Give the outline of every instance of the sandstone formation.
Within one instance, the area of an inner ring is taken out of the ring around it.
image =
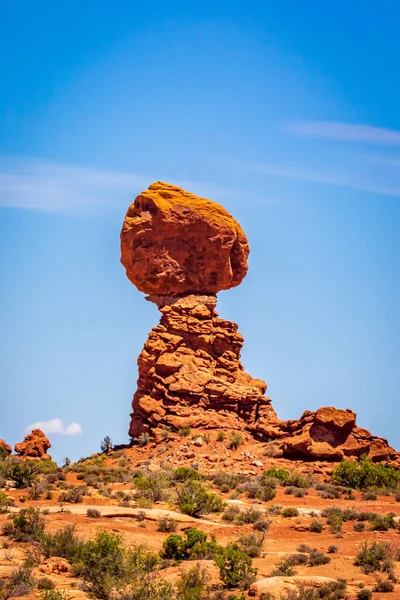
[[[142,292],[159,296],[178,296],[183,294],[200,293],[214,294],[221,290],[226,290],[239,285],[246,274],[249,249],[247,239],[239,224],[221,205],[206,199],[200,198],[177,187],[161,182],[151,184],[149,189],[142,192],[128,209],[121,232],[121,261],[131,282]]]
[[[343,410],[332,407],[321,407],[316,412],[306,411],[299,420],[282,421],[269,419],[265,423],[262,418],[257,425],[256,434],[262,438],[273,440],[276,448],[275,455],[293,459],[312,460],[325,460],[338,461],[352,457],[359,459],[367,459],[377,462],[381,461],[390,462],[395,461],[400,463],[400,455],[392,448],[388,444],[387,440],[374,436],[368,431],[356,425],[356,414],[349,409]]]
[[[15,445],[15,452],[22,458],[28,458],[44,460],[51,459],[51,456],[47,454],[47,451],[51,446],[50,442],[43,432],[39,429],[34,429],[31,433],[27,435],[23,441]]]
[[[129,279],[157,305],[162,315],[159,324],[153,328],[138,359],[139,375],[137,391],[134,395],[129,433],[133,439],[146,432],[157,438],[164,428],[176,431],[183,427],[247,431],[260,440],[271,443],[271,454],[291,459],[340,461],[344,458],[363,458],[400,464],[400,456],[382,439],[357,426],[355,412],[327,407],[320,408],[315,412],[306,411],[299,420],[280,421],[266,395],[266,383],[247,374],[240,361],[240,352],[244,341],[235,323],[220,318],[216,310],[216,292],[238,285],[246,274],[249,249],[246,237],[240,226],[222,206],[165,183],[157,182],[140,194],[129,208],[121,232],[121,259]]]
[[[6,455],[11,454],[12,450],[11,446],[8,445],[4,440],[0,439],[0,456],[2,455]]]

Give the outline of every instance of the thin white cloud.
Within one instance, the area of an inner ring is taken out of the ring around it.
[[[81,435],[83,432],[81,425],[79,423],[73,422],[65,426],[60,418],[55,418],[48,421],[40,421],[32,424],[26,427],[25,430],[28,434],[34,429],[41,429],[46,435],[51,434],[56,434],[72,436]]]
[[[101,210],[105,208],[120,207],[126,208],[136,195],[142,190],[147,188],[157,177],[131,173],[126,173],[79,166],[59,164],[46,161],[11,157],[0,157],[0,206],[60,213],[71,213]],[[204,182],[178,180],[172,182],[198,194],[217,200],[232,199],[244,196],[240,191],[218,186]]]
[[[342,172],[326,172],[308,167],[273,164],[263,164],[259,165],[253,165],[251,169],[263,174],[309,182],[333,185],[373,193],[396,197],[400,197],[400,186],[396,185],[391,186],[383,182],[369,180],[356,174],[344,171]]]
[[[357,125],[339,122],[313,121],[295,121],[286,123],[283,127],[284,131],[294,134],[324,138],[338,141],[379,145],[394,146],[400,146],[400,131],[364,125]]]

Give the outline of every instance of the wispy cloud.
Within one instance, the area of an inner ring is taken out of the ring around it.
[[[366,125],[357,125],[339,122],[313,121],[294,121],[284,124],[283,129],[289,133],[324,138],[344,142],[365,143],[377,145],[396,146],[400,146],[400,131],[382,128]]]
[[[347,172],[344,168],[342,172],[331,172],[319,170],[312,167],[280,165],[278,164],[261,164],[250,167],[254,170],[269,175],[285,178],[344,187],[367,192],[391,196],[400,197],[400,186],[393,185],[393,186],[388,185],[383,181],[375,181],[366,177],[361,176],[353,172]]]
[[[84,212],[115,207],[126,207],[140,191],[147,188],[158,177],[134,173],[128,173],[81,166],[60,164],[47,161],[20,158],[0,157],[0,206],[27,209],[41,210],[49,212],[66,213]],[[244,196],[240,191],[206,182],[175,180],[170,181],[193,192],[216,200],[233,199]]]
[[[72,436],[81,435],[83,432],[81,425],[79,423],[73,422],[65,426],[60,418],[55,418],[48,421],[40,421],[27,426],[24,431],[28,433],[35,429],[41,429],[46,435],[51,434],[56,434]]]
[[[52,212],[68,212],[83,211],[116,204],[124,200],[126,205],[134,193],[148,186],[152,179],[146,176],[138,174],[129,174],[78,166],[60,164],[36,160],[9,158],[0,159],[0,206],[34,209]]]

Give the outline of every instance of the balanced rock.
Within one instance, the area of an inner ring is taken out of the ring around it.
[[[12,450],[11,446],[4,441],[5,440],[0,439],[0,456],[2,455],[6,455],[11,454]]]
[[[158,296],[178,296],[183,294],[204,293],[214,294],[221,290],[226,290],[239,285],[246,274],[249,249],[247,239],[239,224],[222,206],[209,200],[198,197],[178,187],[166,183],[156,182],[138,196],[128,210],[121,230],[121,261],[126,270],[127,277],[139,290],[147,294]]]
[[[249,249],[247,239],[239,224],[222,206],[166,183],[156,182],[140,194],[128,209],[121,232],[121,261],[131,282],[141,291],[149,295],[148,299],[156,303],[162,315],[159,324],[153,328],[138,359],[139,375],[137,390],[133,398],[129,435],[134,438],[145,432],[155,437],[166,427],[175,430],[188,426],[201,429],[226,429],[247,431],[259,440],[273,442],[273,456],[282,456],[290,459],[339,461],[351,457],[400,464],[400,455],[383,440],[356,426],[356,416],[354,411],[323,407],[314,412],[306,411],[299,420],[280,421],[266,395],[266,383],[246,373],[240,361],[240,353],[244,341],[235,323],[220,318],[216,310],[216,292],[238,286],[246,274]]]
[[[31,433],[27,435],[23,441],[15,445],[15,452],[23,458],[30,458],[44,460],[51,459],[51,456],[47,454],[47,451],[51,446],[50,442],[43,432],[39,429],[34,429]]]

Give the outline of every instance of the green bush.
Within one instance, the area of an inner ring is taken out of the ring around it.
[[[7,468],[6,476],[15,483],[17,489],[21,489],[30,487],[37,478],[39,473],[39,467],[35,462],[35,464],[19,462],[11,462]]]
[[[78,487],[71,486],[60,494],[58,499],[61,503],[65,502],[70,503],[83,503],[83,492],[85,491],[85,487],[78,486]]]
[[[268,478],[273,478],[277,479],[282,482],[284,482],[288,479],[289,475],[289,473],[286,469],[278,467],[271,467],[263,473],[263,477],[264,476]]]
[[[386,542],[379,542],[375,541],[369,546],[367,541],[362,544],[362,545],[356,556],[354,564],[360,567],[363,572],[367,574],[377,571],[385,572],[389,572],[393,570],[393,550],[390,544]]]
[[[252,558],[259,557],[261,553],[263,541],[264,539],[264,535],[258,536],[254,534],[250,534],[248,535],[244,535],[238,538],[238,542],[239,546],[243,549],[246,554]]]
[[[27,595],[33,590],[35,583],[31,569],[25,565],[22,565],[11,572],[10,576],[7,582],[0,580],[0,596],[1,600],[6,600],[9,598]]]
[[[176,502],[177,506],[182,513],[194,517],[198,517],[204,514],[215,512],[222,512],[224,505],[223,500],[213,493],[209,493],[200,481],[190,479],[181,484],[177,489],[177,497]]]
[[[53,533],[45,531],[41,533],[37,540],[38,541],[40,550],[45,558],[49,558],[54,556],[61,557],[73,562],[79,558],[84,543],[78,537],[75,532],[75,525],[67,525],[64,528]]]
[[[374,592],[385,593],[389,593],[394,591],[394,586],[392,582],[388,579],[386,580],[382,580],[378,581],[376,585],[372,588]]]
[[[153,502],[159,502],[168,499],[169,493],[169,489],[171,485],[171,481],[169,477],[166,473],[162,472],[154,473],[150,472],[148,473],[140,473],[134,477],[133,481],[137,489],[139,490],[137,497],[151,500]]]
[[[174,476],[176,480],[181,482],[189,479],[202,480],[203,476],[196,470],[191,468],[184,467],[180,467],[174,471]]]
[[[208,576],[206,570],[198,564],[180,575],[176,586],[178,594],[179,600],[206,600],[206,598],[210,598],[210,592],[207,583]]]
[[[239,587],[244,584],[248,587],[255,577],[257,571],[252,566],[252,559],[241,549],[237,543],[233,543],[228,545],[228,546],[223,553],[215,558],[215,564],[219,567],[220,577],[225,587],[229,589]]]
[[[39,509],[32,507],[20,509],[18,514],[13,519],[12,527],[9,534],[12,537],[17,541],[23,542],[32,541],[38,541],[44,532],[45,526],[45,520]]]
[[[159,522],[158,527],[158,531],[166,533],[175,532],[177,528],[177,521],[171,518],[165,517],[163,517]]]
[[[101,518],[101,513],[99,510],[91,508],[87,509],[87,514],[86,512],[87,517],[92,518]]]
[[[310,527],[310,531],[316,533],[320,533],[323,531],[324,527],[323,522],[315,519],[311,522]]]
[[[229,448],[232,450],[236,450],[239,446],[244,444],[244,442],[243,438],[240,434],[236,433],[232,433],[231,438],[229,444]]]
[[[382,488],[395,489],[400,483],[400,470],[393,468],[395,467],[372,463],[366,460],[355,462],[344,460],[335,468],[332,474],[332,481],[339,484],[355,489],[363,490],[369,488]]]
[[[179,435],[182,437],[186,437],[190,434],[191,430],[191,427],[188,425],[185,426],[179,429]]]
[[[7,495],[7,494],[1,491],[0,492],[0,514],[2,514],[8,512],[10,507],[15,505],[14,500],[8,496]]]
[[[372,598],[372,594],[371,590],[366,588],[362,588],[357,594],[357,600],[369,600]]]
[[[179,561],[185,560],[210,559],[220,554],[224,551],[223,547],[217,544],[214,537],[207,541],[207,535],[202,531],[195,528],[189,528],[184,533],[185,538],[181,535],[171,535],[167,537],[163,544],[163,549],[160,553],[161,558]]]
[[[51,579],[47,577],[44,577],[37,580],[37,588],[40,590],[51,590],[55,588],[55,584]]]
[[[287,507],[282,510],[282,516],[286,518],[294,517],[299,515],[299,512],[297,508],[291,507]]]

